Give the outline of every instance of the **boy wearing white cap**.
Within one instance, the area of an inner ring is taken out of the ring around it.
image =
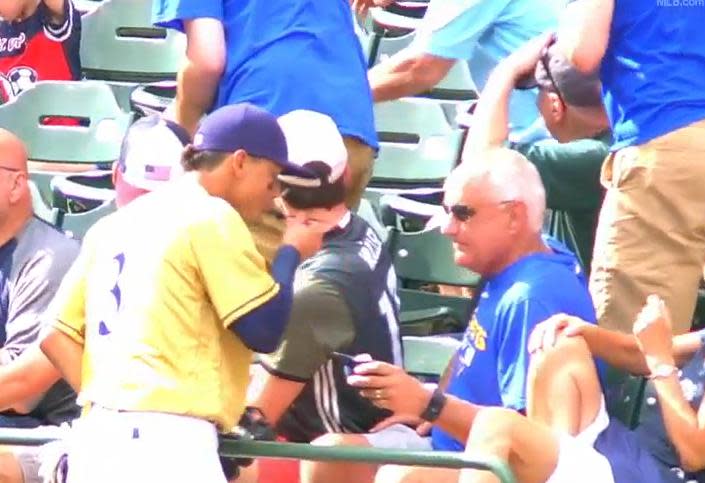
[[[386,246],[373,229],[362,219],[349,211],[345,204],[345,179],[348,174],[347,155],[341,135],[332,120],[327,116],[313,111],[297,110],[280,117],[279,122],[286,136],[290,162],[298,164],[317,176],[313,179],[281,174],[283,210],[289,221],[318,226],[325,232],[322,249],[298,268],[295,277],[292,313],[281,343],[276,351],[263,357],[260,362],[266,371],[260,392],[250,399],[250,404],[259,409],[281,437],[290,441],[307,442],[327,432],[367,432],[389,414],[377,408],[346,383],[346,361],[333,353],[364,354],[401,366],[402,356],[398,327],[399,304],[396,292],[396,278]],[[260,475],[273,470],[268,463],[260,464]]]

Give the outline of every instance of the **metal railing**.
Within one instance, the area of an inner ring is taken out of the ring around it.
[[[489,471],[498,477],[501,483],[516,483],[516,479],[506,462],[496,458],[445,451],[412,451],[339,446],[335,447],[325,447],[299,443],[284,443],[242,440],[220,439],[220,456],[254,458],[259,457],[321,461],[345,461],[378,464],[393,464],[411,466],[439,467],[459,469],[470,468]],[[57,440],[57,436],[38,430],[0,428],[0,445],[37,446]]]

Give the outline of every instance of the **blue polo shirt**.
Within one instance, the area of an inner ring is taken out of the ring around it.
[[[622,0],[615,2],[608,49],[603,59],[601,69],[605,105],[611,122],[615,141],[612,150],[645,143],[650,140],[705,118],[705,6],[685,1],[667,0],[663,2],[638,0]]]
[[[411,47],[426,53],[449,59],[467,60],[472,78],[478,90],[482,91],[491,72],[498,63],[529,40],[547,31],[556,29],[559,15],[567,0],[431,0],[426,14]],[[512,141],[529,142],[548,137],[536,105],[537,89],[523,91],[515,91],[510,98],[510,118]]]
[[[526,387],[530,356],[527,349],[529,335],[537,324],[558,313],[567,313],[591,322],[596,320],[593,304],[588,291],[586,279],[580,265],[573,254],[565,246],[550,238],[545,238],[553,253],[535,253],[520,259],[499,273],[487,279],[476,311],[471,320],[458,353],[457,362],[451,373],[446,392],[459,398],[480,405],[511,408],[521,412],[526,406]],[[434,450],[462,451],[465,445],[435,426],[432,431],[432,442]]]
[[[158,25],[183,31],[183,21],[198,18],[215,18],[224,23],[227,59],[214,108],[241,102],[250,102],[278,116],[297,109],[307,109],[330,115],[343,135],[357,138],[376,149],[377,137],[374,125],[371,93],[366,76],[366,63],[360,43],[354,33],[349,0],[302,1],[298,0],[153,0],[153,21]]]

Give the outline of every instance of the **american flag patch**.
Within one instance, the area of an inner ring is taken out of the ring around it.
[[[161,166],[145,165],[145,179],[153,181],[167,181],[170,179],[171,171],[171,166]]]

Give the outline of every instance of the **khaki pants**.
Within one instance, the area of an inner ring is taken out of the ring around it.
[[[705,259],[705,119],[669,133],[640,146],[626,148],[610,155],[602,168],[602,182],[607,191],[600,215],[596,237],[590,286],[600,326],[630,333],[636,316],[645,302],[647,296],[653,293],[663,297],[673,316],[673,330],[675,334],[687,332],[690,328],[699,284]]]
[[[350,176],[350,183],[347,190],[346,201],[347,206],[354,209],[359,203],[372,174],[374,155],[374,150],[356,138],[344,137],[344,141],[348,154],[348,161]],[[256,245],[267,261],[271,262],[281,243],[284,227],[284,221],[273,214],[268,213],[258,222],[248,225],[254,237]]]

